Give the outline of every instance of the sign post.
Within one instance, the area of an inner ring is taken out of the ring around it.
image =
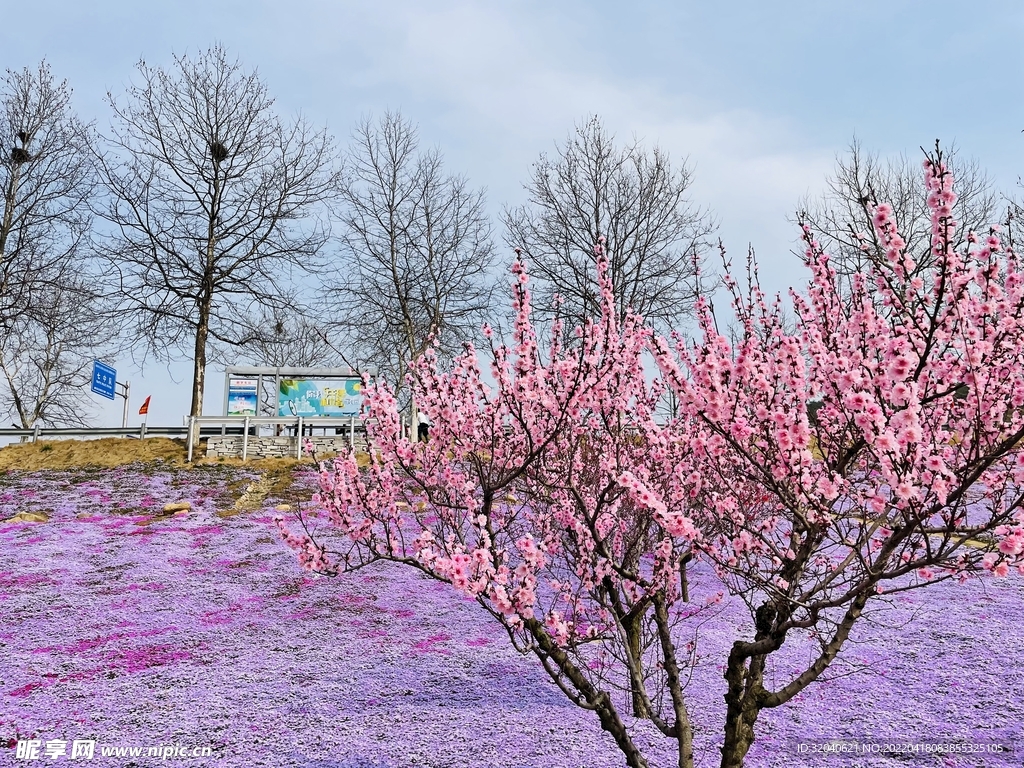
[[[126,428],[127,426],[129,406],[130,382],[117,382],[118,386],[124,388],[116,394],[124,398],[122,418],[122,428]]]
[[[91,387],[91,391],[111,400],[115,400],[118,395],[124,399],[122,419],[122,429],[127,426],[130,389],[130,382],[117,382],[116,377],[116,371],[113,367],[94,359]]]
[[[360,378],[351,376],[344,378],[310,377],[279,379],[277,416],[296,416],[308,418],[342,418],[347,419],[360,414],[362,406],[362,383]]]

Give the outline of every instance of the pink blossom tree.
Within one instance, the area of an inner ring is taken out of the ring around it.
[[[652,545],[673,549],[672,539],[621,480],[625,471],[648,463],[651,439],[661,439],[652,416],[662,392],[659,382],[645,383],[642,358],[652,335],[637,316],[618,321],[603,246],[596,249],[603,312],[566,343],[557,322],[543,353],[532,321],[528,277],[519,261],[513,267],[514,322],[511,347],[493,343],[489,351],[493,387],[484,382],[478,352],[470,345],[447,372],[438,370],[436,358],[430,350],[412,366],[412,392],[432,423],[429,442],[411,443],[402,437],[397,400],[386,385],[366,389],[367,423],[375,448],[363,470],[354,455],[338,459],[321,477],[320,505],[343,536],[344,547],[333,551],[306,533],[294,536],[281,521],[284,539],[299,552],[302,563],[316,572],[333,574],[386,559],[405,563],[474,597],[506,630],[518,650],[535,653],[550,676],[572,701],[595,712],[632,765],[646,765],[619,713],[618,691],[628,691],[634,711],[677,733],[686,755],[691,753],[689,725],[663,722],[647,694],[645,664],[653,642],[648,619],[652,614],[666,628],[661,641],[667,660],[676,663],[669,611],[676,600],[675,580],[660,572],[667,565],[651,561]],[[624,667],[614,663],[621,651]]]
[[[413,390],[433,423],[429,443],[402,439],[395,398],[385,386],[368,391],[368,423],[375,448],[363,469],[352,454],[323,467],[318,505],[341,535],[330,542],[281,525],[286,540],[315,572],[334,574],[384,560],[402,562],[475,598],[507,631],[515,647],[534,654],[570,700],[594,712],[632,767],[648,766],[621,712],[627,706],[677,743],[679,767],[693,766],[693,739],[684,686],[694,649],[682,641],[682,625],[706,621],[710,600],[689,602],[688,563],[706,560],[717,586],[741,598],[749,608],[754,632],[737,637],[724,664],[727,691],[721,766],[741,768],[760,712],[783,705],[820,677],[838,655],[869,600],[988,570],[999,576],[1024,568],[1024,515],[1020,510],[1024,462],[1016,449],[1024,430],[1024,271],[995,234],[973,239],[966,253],[951,247],[952,180],[938,153],[926,162],[935,264],[924,276],[909,262],[885,204],[874,207],[874,223],[888,255],[843,287],[811,233],[805,230],[810,283],[806,294],[791,294],[799,323],[792,333],[783,327],[779,300],[769,305],[753,278],[746,294],[727,276],[740,329],[732,343],[718,330],[709,297],[697,301],[700,341],[655,339],[635,315],[617,321],[602,247],[595,248],[603,302],[601,318],[587,323],[567,345],[557,325],[543,355],[531,317],[524,265],[514,265],[515,325],[511,348],[495,343],[488,352],[494,386],[484,383],[478,352],[471,347],[444,372],[428,352],[413,368]],[[791,678],[769,689],[764,671],[772,656],[797,632],[816,638],[821,651]],[[679,399],[679,414],[665,425],[654,421],[655,406],[666,384]],[[663,380],[645,380],[644,352],[653,353]]]
[[[741,333],[732,345],[718,332],[710,305],[703,300],[698,309],[703,341],[693,347],[656,340],[658,364],[686,411],[670,429],[694,453],[688,457],[688,507],[703,535],[699,549],[735,593],[747,600],[755,623],[755,637],[735,641],[727,662],[727,713],[723,766],[741,766],[760,710],[784,705],[822,674],[839,652],[870,599],[989,569],[1002,576],[1015,564],[1020,570],[1024,536],[1020,486],[1024,468],[1017,446],[1024,434],[1024,278],[1017,255],[1003,247],[996,234],[972,238],[967,253],[952,248],[954,195],[951,177],[938,153],[924,163],[936,266],[922,276],[908,257],[887,205],[875,205],[873,222],[888,258],[854,277],[846,292],[809,229],[805,229],[806,261],[812,275],[807,295],[791,294],[799,325],[793,334],[782,328],[780,302],[768,305],[753,279],[746,297],[729,281]],[[765,664],[793,631],[812,631],[821,653],[799,675],[770,691],[764,680]]]

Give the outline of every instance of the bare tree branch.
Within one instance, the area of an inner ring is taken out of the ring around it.
[[[881,201],[891,205],[897,228],[906,243],[905,253],[912,256],[916,264],[915,274],[934,267],[935,257],[931,253],[931,225],[926,193],[920,182],[920,166],[905,156],[884,160],[869,152],[855,138],[845,156],[837,156],[834,175],[826,179],[827,190],[819,197],[804,199],[797,217],[815,232],[838,274],[847,279],[855,273],[863,271],[870,261],[884,260],[885,252],[872,223],[872,207]],[[958,249],[966,245],[968,232],[984,233],[1005,217],[1004,206],[991,178],[972,160],[960,157],[953,148],[945,151],[946,160],[957,180],[958,198],[953,208],[953,217],[957,223],[952,239],[953,246]]]
[[[263,308],[262,315],[252,324],[260,331],[249,342],[237,349],[240,357],[254,365],[311,367],[337,365],[338,355],[323,329],[326,324],[315,319],[313,312],[294,305],[289,312],[276,307]]]
[[[101,215],[114,226],[104,253],[117,272],[115,290],[123,311],[131,318],[133,332],[158,359],[169,359],[180,351],[192,351],[194,363],[191,415],[201,414],[209,344],[242,345],[259,334],[248,318],[286,306],[291,273],[315,267],[329,235],[324,209],[337,190],[338,170],[330,137],[300,117],[287,124],[277,117],[265,85],[256,72],[248,72],[219,45],[194,57],[174,57],[174,66],[167,70],[139,62],[140,85],[129,87],[124,104],[107,94],[115,119],[107,142],[113,155],[101,167],[111,200]]]

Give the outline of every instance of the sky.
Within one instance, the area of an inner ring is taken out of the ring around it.
[[[264,77],[281,115],[301,113],[345,144],[357,119],[395,109],[419,125],[421,140],[442,150],[447,167],[485,188],[495,223],[503,206],[524,202],[523,184],[540,153],[550,153],[585,117],[596,113],[621,141],[637,137],[694,169],[693,202],[714,212],[725,247],[737,257],[754,247],[765,286],[772,292],[803,284],[793,215],[802,198],[820,193],[837,157],[855,137],[870,151],[916,158],[938,138],[979,163],[1008,195],[1022,196],[1017,179],[1024,171],[1024,4],[1016,0],[911,2],[906,0],[844,2],[648,0],[630,2],[383,0],[368,3],[339,0],[157,2],[35,0],[5,7],[0,32],[0,65],[18,70],[47,58],[56,76],[70,80],[79,114],[103,130],[110,124],[105,94],[122,95],[139,60],[167,67],[173,53],[194,53],[219,42]],[[133,425],[142,397],[153,395],[148,424],[179,425],[189,406],[190,361],[167,366],[149,361],[141,371],[128,357],[114,361],[119,379],[131,381]],[[121,405],[84,393],[97,410],[96,425],[120,425]],[[219,413],[223,397],[222,370],[208,373],[206,413]]]

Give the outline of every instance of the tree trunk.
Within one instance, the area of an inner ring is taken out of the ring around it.
[[[194,353],[194,370],[192,400],[190,414],[194,417],[202,416],[205,385],[206,355],[212,306],[216,283],[214,276],[216,260],[216,247],[218,240],[216,225],[220,214],[222,187],[220,168],[221,159],[213,156],[213,178],[204,257],[205,262],[203,280],[197,308],[198,313]],[[200,432],[198,427],[193,439],[197,442]],[[211,143],[211,157],[214,151]],[[298,438],[301,443],[301,435]]]
[[[0,224],[0,264],[6,257],[7,242],[12,228],[14,207],[17,201],[17,193],[20,175],[20,164],[15,163],[12,167],[9,185],[4,197],[5,203],[2,224]]]
[[[725,677],[728,683],[728,690],[726,695],[727,711],[721,768],[743,768],[745,757],[754,740],[754,725],[759,714],[760,708],[756,700],[756,690],[760,688],[760,681],[748,681],[747,659],[734,650],[730,655]]]
[[[588,708],[593,709],[598,716],[602,729],[611,735],[625,759],[628,768],[649,768],[649,764],[633,742],[607,691],[598,690],[572,662],[564,650],[558,646],[546,632],[542,623],[535,619],[529,619],[526,626],[537,644],[533,652],[540,658],[549,674],[557,681],[563,674],[588,704]],[[549,659],[554,665],[548,664]]]
[[[602,728],[611,735],[625,758],[628,768],[649,768],[649,764],[633,743],[624,725],[608,699],[607,694],[603,694],[603,699],[596,709]]]
[[[680,589],[682,602],[687,603],[690,601],[688,576],[687,569],[687,565],[692,556],[687,554],[680,562],[679,570],[680,572]]]
[[[684,684],[682,683],[675,646],[671,638],[672,623],[669,613],[665,593],[654,594],[652,600],[654,607],[654,619],[661,647],[662,663],[666,677],[666,685],[672,700],[672,708],[676,717],[675,736],[677,744],[677,768],[693,768],[693,732],[683,695]]]
[[[623,619],[623,625],[629,646],[627,651],[636,662],[636,674],[630,673],[630,685],[633,717],[645,719],[650,718],[650,712],[646,705],[642,694],[644,685],[642,650],[642,632],[643,622],[648,609],[644,608],[628,615]]]
[[[203,297],[197,309],[199,314],[196,330],[194,353],[194,372],[190,416],[197,417],[202,416],[203,401],[205,385],[206,356],[209,331],[209,319],[212,301],[211,297],[208,295]]]

